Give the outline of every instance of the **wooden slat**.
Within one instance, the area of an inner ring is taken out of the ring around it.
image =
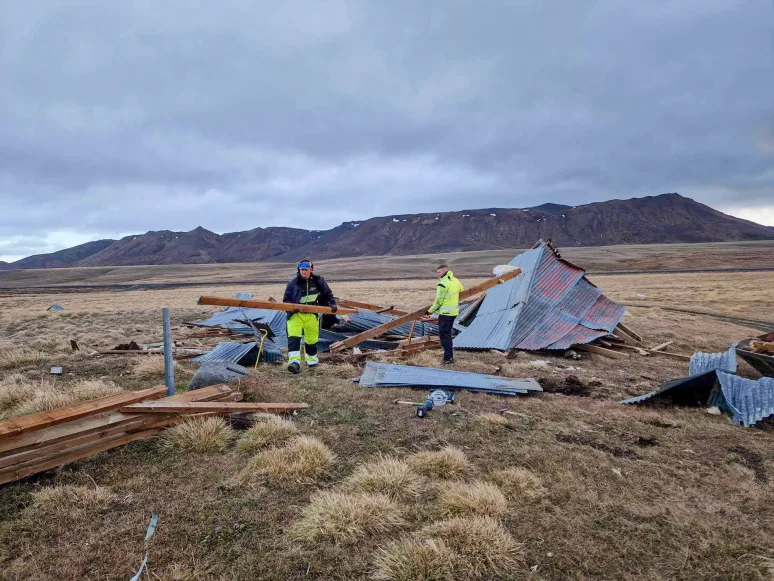
[[[642,343],[643,339],[642,336],[633,331],[633,330],[621,322],[619,322],[618,327],[622,329],[626,333],[639,342]]]
[[[376,337],[388,331],[423,317],[432,305],[429,305],[412,313],[401,316],[393,320],[342,341],[332,344],[329,348],[332,352],[346,348],[350,348],[355,346],[366,340]],[[521,273],[521,269],[517,268],[514,270],[484,282],[460,293],[459,300],[463,300],[475,296],[509,280],[513,279]]]
[[[44,429],[49,426],[82,418],[90,415],[115,409],[140,401],[161,397],[166,393],[166,388],[162,386],[145,390],[124,392],[44,412],[24,416],[10,420],[0,422],[0,436],[6,436]]]
[[[753,351],[767,353],[774,353],[774,342],[765,341],[761,340],[754,340],[750,342],[750,346]]]
[[[70,449],[36,461],[12,466],[4,470],[0,470],[0,484],[2,484],[16,480],[90,456],[133,441],[150,437],[160,432],[163,426],[129,434],[123,433],[107,438],[99,444],[95,445],[90,443],[74,449]],[[159,423],[164,424],[167,420],[166,419]]]
[[[249,412],[256,413],[260,412],[269,413],[284,413],[308,408],[310,404],[302,403],[265,403],[243,402],[152,402],[140,403],[125,407],[120,410],[124,413],[200,413],[204,412],[219,413]]]
[[[629,357],[626,354],[615,351],[611,349],[607,349],[596,345],[587,344],[583,344],[574,346],[573,349],[589,352],[605,356],[610,358],[617,359],[625,359]]]
[[[392,307],[387,308],[367,303],[345,299],[341,299],[337,297],[336,300],[338,305],[341,307],[374,311],[392,315],[401,316],[408,313],[405,311],[399,310]]]
[[[668,341],[653,347],[648,350],[652,352],[655,351],[661,351],[670,345],[675,341],[671,340],[669,341]]]
[[[197,304],[201,305],[230,306],[248,308],[254,308],[285,311],[290,312],[296,310],[304,313],[327,314],[333,314],[331,308],[326,306],[308,305],[289,303],[278,303],[266,301],[227,298],[223,297],[201,296]],[[336,314],[352,314],[358,311],[355,309],[342,307],[338,309]]]
[[[613,335],[614,335],[623,341],[638,346],[644,346],[642,343],[624,331],[620,327],[616,327],[613,331]]]
[[[146,419],[135,414],[126,414],[116,411],[110,411],[49,427],[39,431],[31,432],[0,438],[0,457],[33,449],[37,449],[76,437],[93,433],[116,425],[133,426],[132,422],[142,422]],[[203,401],[222,400],[227,397],[234,395],[231,388],[225,385],[215,385],[196,390],[181,393],[168,397],[163,401]]]

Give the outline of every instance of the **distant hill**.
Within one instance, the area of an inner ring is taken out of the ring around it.
[[[398,255],[528,247],[540,238],[552,239],[559,247],[774,239],[774,228],[730,216],[688,198],[673,193],[655,196],[593,203],[573,207],[550,203],[523,209],[495,208],[449,212],[395,215],[345,223],[331,230],[315,231],[278,227],[262,228],[220,235],[200,227],[188,232],[158,231],[124,238],[118,241],[104,240],[85,244],[50,254],[29,257],[11,264],[11,268],[35,268],[159,264],[187,264],[274,261],[293,261],[306,257],[317,259],[356,256]]]
[[[9,263],[4,261],[0,261],[0,271],[9,270],[11,270],[15,268],[12,264]]]
[[[115,240],[106,239],[102,240],[89,242],[52,253],[29,256],[10,264],[13,269],[26,269],[55,268],[71,266],[95,254],[116,243]]]

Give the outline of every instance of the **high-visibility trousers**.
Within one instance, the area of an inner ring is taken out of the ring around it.
[[[305,348],[305,356],[306,362],[309,367],[313,367],[318,364],[317,345],[319,338],[319,323],[318,316],[313,313],[295,313],[287,320],[288,348],[288,362],[292,363],[296,362],[300,364],[301,360],[301,339],[303,334]]]

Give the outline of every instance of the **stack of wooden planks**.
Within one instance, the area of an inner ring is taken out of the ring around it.
[[[235,412],[258,412],[281,413],[307,408],[307,403],[241,403],[242,395],[225,385],[216,385],[163,398],[166,390],[164,386],[137,391],[129,391],[48,411],[0,422],[0,484],[17,480],[133,441],[150,437],[157,434],[164,428],[184,420],[192,415],[213,414],[229,414]]]

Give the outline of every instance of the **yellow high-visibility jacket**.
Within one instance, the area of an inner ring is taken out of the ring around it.
[[[462,284],[454,276],[452,271],[448,271],[439,281],[436,288],[436,297],[435,301],[429,310],[430,314],[437,311],[441,315],[455,316],[459,314],[459,296],[461,291],[464,290]]]

